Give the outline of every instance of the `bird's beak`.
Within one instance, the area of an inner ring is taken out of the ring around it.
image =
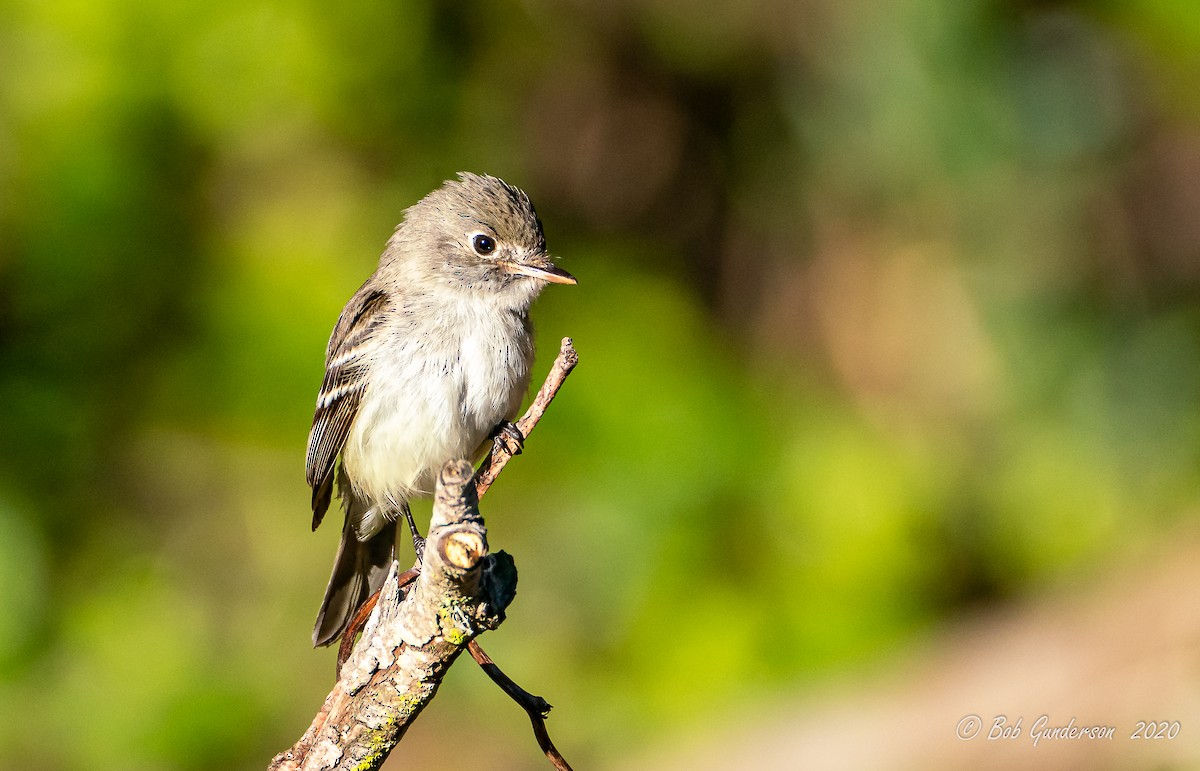
[[[576,284],[577,280],[570,274],[552,262],[547,256],[535,256],[522,263],[512,262],[500,262],[502,269],[511,274],[522,275],[553,283],[571,285]]]

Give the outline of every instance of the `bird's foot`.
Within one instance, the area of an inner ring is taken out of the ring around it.
[[[493,434],[493,440],[497,448],[501,448],[511,456],[522,454],[525,437],[519,428],[513,423],[509,421],[504,421],[497,426]]]

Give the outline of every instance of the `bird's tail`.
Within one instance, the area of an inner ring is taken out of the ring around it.
[[[358,541],[353,526],[353,506],[348,506],[347,516],[331,577],[313,631],[313,647],[329,645],[342,635],[356,611],[368,597],[382,586],[394,557],[396,528],[395,523],[389,523],[366,541]]]

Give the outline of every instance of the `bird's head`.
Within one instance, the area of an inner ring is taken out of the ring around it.
[[[495,292],[516,302],[529,302],[547,283],[576,284],[575,278],[557,266],[547,252],[541,223],[528,196],[522,191],[497,178],[462,172],[457,180],[448,181],[407,210],[384,256],[384,263],[390,260],[415,280],[470,291]]]

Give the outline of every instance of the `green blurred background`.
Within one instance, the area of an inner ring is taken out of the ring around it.
[[[588,2],[4,0],[0,2],[0,737],[4,767],[28,769],[258,769],[301,734],[333,680],[333,653],[309,648],[310,628],[334,555],[338,524],[311,534],[302,460],[327,336],[343,303],[369,273],[403,209],[460,169],[497,174],[532,194],[553,250],[581,285],[549,289],[538,303],[539,381],[563,336],[572,335],[583,360],[527,447],[484,501],[492,545],[515,555],[522,582],[507,622],[484,646],[516,680],[556,704],[550,731],[576,768],[671,767],[674,747],[701,748],[717,725],[845,697],[957,625],[1100,580],[1118,562],[1134,573],[1187,532],[1200,496],[1200,5],[1182,0],[1075,2],[621,0]],[[470,740],[490,768],[545,768],[522,713],[465,661],[395,755],[393,768],[445,764],[443,743]],[[956,713],[997,710],[982,696]],[[953,718],[931,728],[953,744]]]

